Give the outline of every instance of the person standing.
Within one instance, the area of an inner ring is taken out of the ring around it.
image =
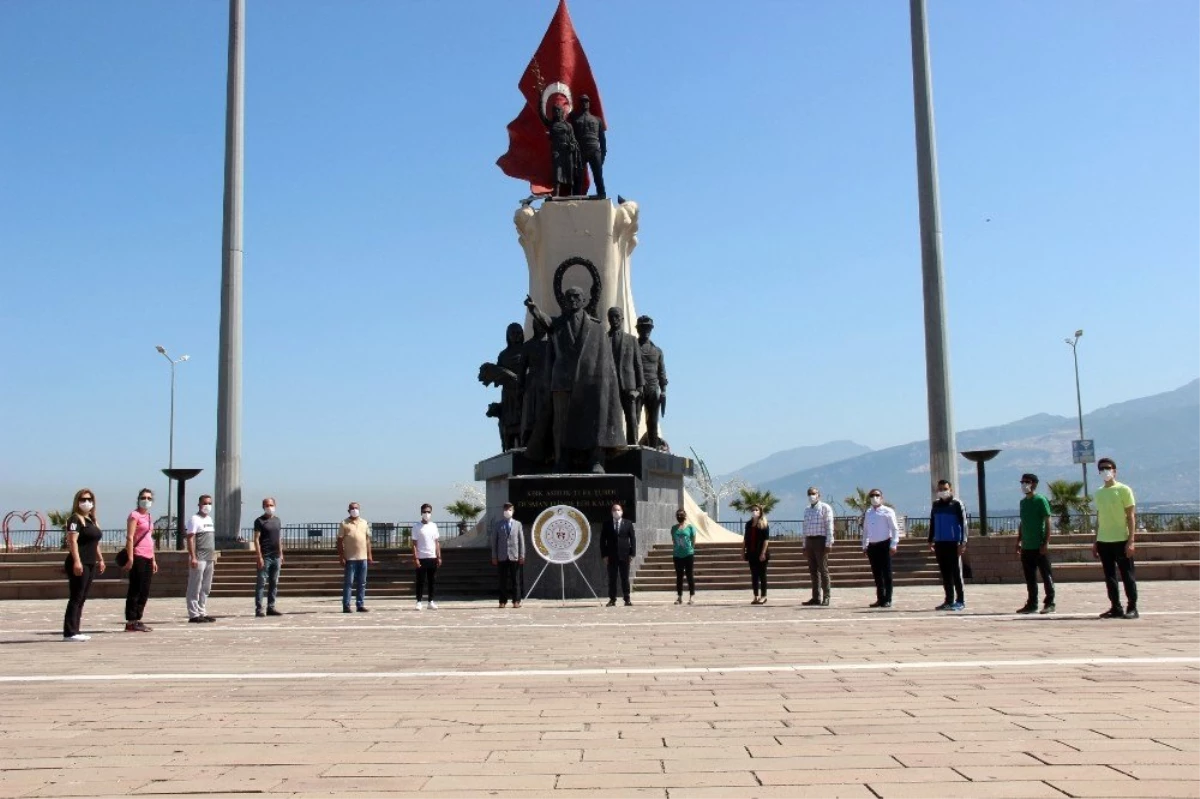
[[[965,607],[965,601],[961,565],[961,558],[966,549],[968,529],[965,507],[959,498],[954,496],[953,487],[948,480],[942,479],[937,482],[937,496],[931,507],[928,541],[930,551],[935,554],[939,569],[945,594],[945,602],[935,610],[962,611]]]
[[[1052,510],[1046,497],[1036,492],[1039,480],[1035,474],[1026,473],[1021,476],[1020,484],[1023,496],[1020,502],[1020,519],[1018,531],[1017,553],[1020,557],[1027,589],[1027,600],[1024,606],[1017,610],[1017,614],[1030,614],[1036,612],[1038,607],[1038,592],[1037,577],[1040,572],[1045,590],[1045,603],[1041,612],[1046,614],[1055,612],[1055,588],[1048,553],[1048,546],[1051,533]]]
[[[367,520],[361,518],[360,504],[352,501],[348,506],[348,516],[340,523],[337,541],[339,560],[344,569],[342,599],[343,613],[351,613],[351,591],[354,587],[357,612],[368,612],[365,603],[366,586],[369,563],[373,563],[372,546]]]
[[[429,598],[428,609],[437,610],[438,606],[435,600],[435,584],[437,571],[442,562],[442,555],[439,531],[436,524],[432,522],[432,506],[424,503],[421,507],[421,523],[414,526],[412,537],[413,555],[416,579],[416,608],[421,611],[425,607],[422,600],[424,586],[427,581]]]
[[[254,544],[256,556],[255,616],[259,617],[284,615],[276,607],[279,577],[284,558],[281,532],[282,524],[276,514],[276,500],[271,496],[262,501],[263,514],[254,521]],[[264,612],[264,589],[266,589],[267,604]]]
[[[523,575],[523,566],[525,559],[525,541],[521,523],[513,519],[514,504],[507,502],[503,504],[502,519],[493,522],[488,533],[492,565],[498,567],[499,587],[499,607],[506,608],[511,595],[514,608],[520,608],[524,594]]]
[[[608,578],[609,598],[608,607],[616,606],[617,582],[619,576],[624,605],[632,606],[629,574],[631,560],[636,551],[636,532],[633,523],[623,518],[623,506],[619,503],[612,503],[610,518],[603,523],[600,540],[600,554],[607,570]]]
[[[137,506],[127,519],[127,537],[124,558],[117,560],[123,571],[128,572],[129,581],[125,606],[126,632],[149,632],[153,629],[145,625],[142,619],[150,591],[152,575],[158,572],[153,535],[153,521],[150,511],[153,504],[153,492],[145,487],[139,492]]]
[[[69,597],[64,617],[63,638],[64,642],[87,642],[91,637],[80,632],[81,618],[91,585],[96,575],[104,573],[106,566],[99,549],[102,535],[96,516],[94,492],[87,488],[77,491],[73,499],[72,510],[66,525],[66,537],[68,552],[64,565],[69,587]]]
[[[186,600],[189,623],[200,623],[215,622],[215,618],[207,614],[206,607],[207,599],[211,589],[215,559],[215,528],[212,516],[213,507],[211,495],[203,494],[198,501],[198,512],[191,517],[186,527],[186,542],[189,559],[189,567]]]
[[[769,561],[769,538],[770,532],[768,520],[759,505],[752,505],[751,510],[751,519],[746,523],[743,540],[743,557],[747,562],[750,569],[753,598],[751,605],[765,604],[767,600],[767,573]]]
[[[675,604],[682,604],[682,594],[684,577],[686,576],[689,593],[688,605],[694,604],[695,590],[694,563],[696,532],[694,526],[688,523],[685,509],[681,508],[676,513],[676,523],[670,530],[673,547],[673,561],[675,570],[677,598]]]
[[[892,604],[892,558],[897,551],[899,536],[899,527],[894,511],[883,503],[883,495],[879,489],[872,489],[868,494],[871,505],[864,514],[862,524],[862,547],[869,559],[876,588],[877,600],[869,606],[875,608],[889,608]]]
[[[806,555],[811,584],[812,598],[802,604],[810,606],[828,606],[830,602],[831,584],[828,562],[828,557],[834,541],[834,515],[831,506],[821,501],[819,489],[811,486],[807,492],[809,507],[805,509],[802,528],[803,532],[802,544]]]
[[[1116,480],[1117,468],[1114,459],[1104,457],[1097,462],[1098,471],[1105,484],[1094,495],[1097,512],[1097,533],[1092,555],[1101,560],[1111,607],[1100,618],[1139,618],[1135,566],[1136,504],[1132,488]],[[1118,569],[1124,586],[1127,605],[1123,611],[1120,602],[1120,588],[1117,578]]]

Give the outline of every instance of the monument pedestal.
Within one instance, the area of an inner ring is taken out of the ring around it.
[[[607,592],[607,572],[599,553],[600,534],[614,501],[623,504],[625,518],[635,524],[637,549],[630,566],[631,577],[655,544],[669,542],[676,511],[685,506],[684,478],[692,475],[692,460],[671,454],[634,446],[608,459],[606,474],[541,474],[543,467],[525,458],[520,449],[504,453],[475,464],[475,479],[486,483],[485,525],[500,518],[504,502],[514,503],[514,517],[522,523],[526,538],[525,580],[527,591],[545,564],[531,541],[533,522],[544,509],[556,505],[571,505],[583,513],[591,524],[589,547],[577,561],[578,571],[570,563],[561,570],[565,578],[565,595],[569,598],[593,597],[580,572],[603,599]],[[530,595],[536,598],[559,598],[564,594],[557,567],[551,566]]]

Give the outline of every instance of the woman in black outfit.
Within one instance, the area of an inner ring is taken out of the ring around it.
[[[81,615],[92,582],[96,575],[105,573],[105,564],[100,554],[100,544],[102,536],[95,510],[96,504],[94,492],[84,487],[75,494],[70,515],[66,525],[66,539],[69,552],[64,562],[64,568],[69,584],[69,598],[65,612],[63,628],[63,640],[69,642],[87,642],[91,637],[80,633]]]
[[[751,518],[746,524],[743,545],[743,557],[748,563],[750,568],[752,588],[754,596],[752,604],[765,604],[767,600],[767,570],[769,559],[768,549],[769,539],[769,524],[760,506],[755,505],[751,507]]]

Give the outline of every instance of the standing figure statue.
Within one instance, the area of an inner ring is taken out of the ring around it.
[[[613,307],[608,311],[609,337],[620,391],[621,403],[625,421],[626,443],[631,446],[637,445],[637,401],[644,385],[643,367],[638,338],[623,331],[623,311],[618,307]]]
[[[574,137],[578,145],[580,161],[575,179],[574,192],[576,196],[584,196],[584,183],[587,170],[590,166],[592,178],[596,187],[596,196],[601,199],[606,198],[603,170],[607,147],[606,143],[605,126],[603,119],[592,114],[590,97],[585,94],[580,97],[581,110],[572,116],[571,121],[574,131]]]
[[[511,323],[506,330],[507,347],[499,353],[496,363],[485,363],[480,366],[478,380],[485,385],[499,385],[502,390],[499,408],[489,407],[488,416],[498,415],[502,452],[521,446],[522,403],[520,377],[523,371],[523,351],[524,337],[523,326],[518,323]]]
[[[613,358],[600,322],[586,312],[583,291],[573,286],[564,291],[561,300],[561,315],[552,319],[542,312],[528,294],[524,302],[530,314],[548,329],[554,357],[550,386],[553,411],[553,431],[556,468],[562,473],[568,470],[571,452],[584,452],[593,473],[603,473],[604,448],[623,447],[620,395]]]
[[[650,316],[639,316],[636,326],[644,376],[642,393],[640,399],[640,409],[644,410],[646,415],[647,433],[643,442],[646,446],[657,449],[664,449],[664,443],[660,437],[658,424],[660,415],[665,415],[667,378],[663,351],[649,339],[655,324]]]
[[[551,146],[554,196],[569,196],[573,194],[580,174],[580,160],[579,149],[573,126],[564,116],[563,106],[555,105],[550,119],[542,115],[542,122],[547,128]]]
[[[552,443],[552,418],[550,376],[553,359],[552,346],[547,337],[548,329],[535,317],[532,323],[532,337],[523,344],[523,367],[519,383],[523,400],[521,427],[521,443],[526,449],[526,455],[534,460],[543,461],[549,457]]]

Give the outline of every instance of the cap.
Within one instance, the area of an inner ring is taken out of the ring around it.
[[[642,326],[654,327],[654,322],[652,318],[646,315],[643,315],[637,318],[636,325],[638,327],[644,327]]]

